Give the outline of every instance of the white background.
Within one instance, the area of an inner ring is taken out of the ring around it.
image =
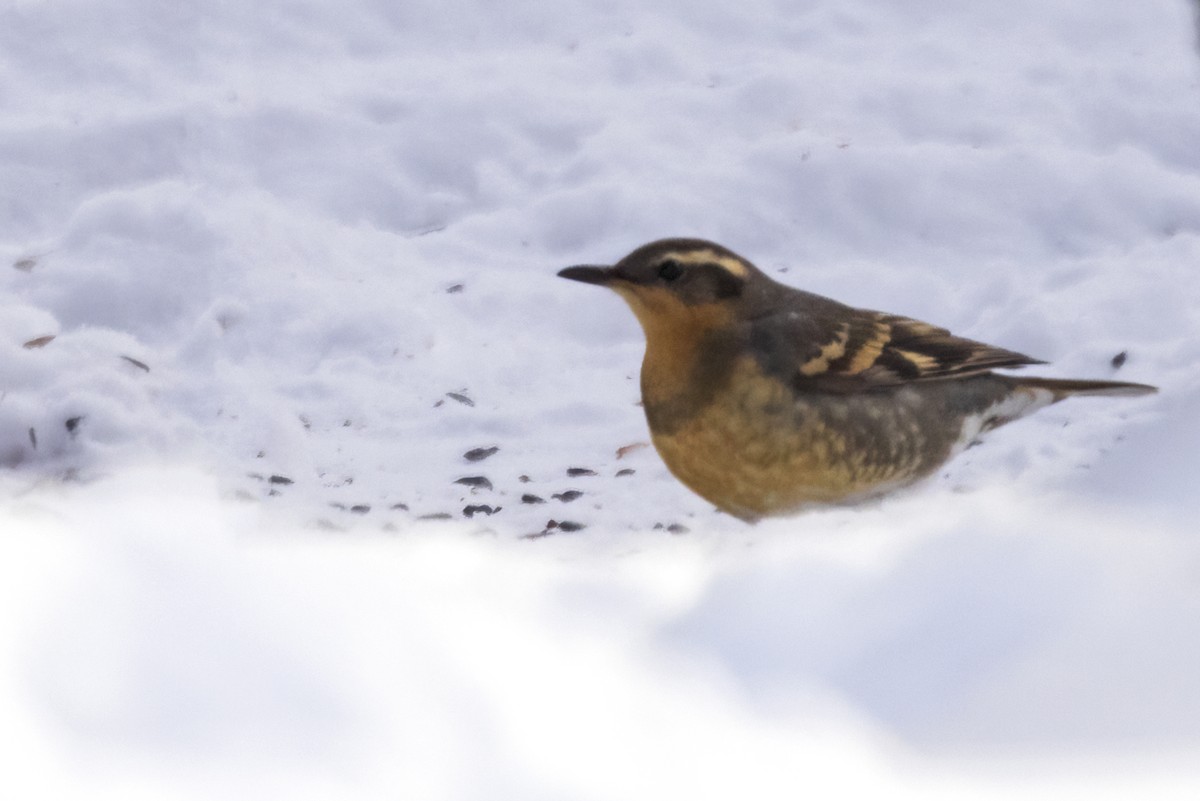
[[[885,797],[1194,798],[1200,773],[1200,423],[1200,62],[1193,4],[1186,2],[835,0],[704,2],[112,2],[9,0],[0,9],[0,775],[14,798],[482,798],[547,799]],[[931,481],[875,504],[747,526],[718,513],[674,482],[650,448],[616,451],[647,439],[636,386],[642,334],[617,297],[554,277],[566,264],[611,262],[645,241],[678,234],[719,240],[783,281],[857,305],[902,313],[1050,361],[1044,375],[1125,378],[1162,386],[1152,399],[1075,399],[995,433]],[[552,518],[587,527],[533,540]],[[501,450],[476,464],[462,454],[489,445]],[[485,475],[491,491],[452,483]],[[468,504],[502,509],[465,519]]]

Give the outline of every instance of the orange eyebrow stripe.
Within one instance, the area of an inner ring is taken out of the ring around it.
[[[664,256],[664,260],[669,259],[676,261],[682,264],[715,264],[731,274],[744,279],[749,272],[744,263],[740,260],[733,257],[722,255],[711,249],[677,252],[668,253]]]

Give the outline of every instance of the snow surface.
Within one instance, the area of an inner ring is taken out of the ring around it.
[[[12,0],[0,5],[0,723],[5,798],[69,798],[1193,798],[1200,783],[1200,422],[1200,63],[1194,2],[838,0],[563,3],[363,0],[260,3]],[[635,388],[642,334],[618,297],[553,277],[565,264],[612,261],[643,242],[668,235],[706,236],[734,248],[783,280],[858,305],[906,314],[1052,361],[1046,375],[1128,378],[1162,386],[1155,398],[1073,400],[993,434],[934,480],[877,503],[749,526],[715,512],[671,479],[650,448],[617,451],[648,440]],[[453,482],[486,476],[490,491]]]

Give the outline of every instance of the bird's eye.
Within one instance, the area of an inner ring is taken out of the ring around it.
[[[663,261],[659,266],[658,271],[658,276],[666,281],[673,281],[681,276],[683,272],[683,268],[678,261],[671,259]]]

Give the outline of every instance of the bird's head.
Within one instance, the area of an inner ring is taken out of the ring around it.
[[[700,239],[664,239],[640,247],[612,266],[574,266],[561,270],[557,275],[569,279],[608,287],[622,296],[634,312],[649,337],[655,331],[684,329],[698,325],[703,328],[726,324],[737,318],[748,288],[770,280],[749,262],[718,244]]]

